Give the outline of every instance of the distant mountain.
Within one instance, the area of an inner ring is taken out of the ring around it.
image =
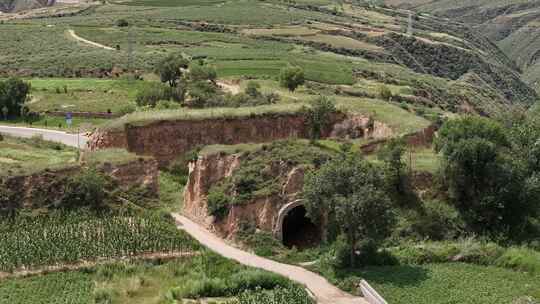
[[[470,25],[475,30],[481,33],[497,44],[516,64],[523,73],[524,80],[540,91],[540,1],[526,0],[398,0],[385,0],[386,4],[441,16]]]
[[[0,12],[8,13],[17,12],[23,10],[38,8],[46,6],[50,6],[54,4],[56,0],[0,0]]]

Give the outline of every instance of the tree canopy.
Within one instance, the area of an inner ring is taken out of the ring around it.
[[[4,112],[9,116],[15,117],[21,115],[21,111],[29,93],[31,88],[30,84],[21,80],[17,78],[10,78],[4,81],[0,81],[0,109],[4,116]]]
[[[300,85],[304,84],[305,80],[304,72],[302,68],[298,67],[289,66],[281,70],[279,78],[281,86],[288,88],[292,92],[296,90]]]

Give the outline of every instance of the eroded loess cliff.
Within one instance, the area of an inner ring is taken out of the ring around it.
[[[0,178],[0,186],[1,190],[0,197],[0,212],[10,210],[47,208],[62,198],[69,178],[81,172],[85,168],[84,164],[62,168],[46,170],[28,175],[10,176]],[[157,196],[159,186],[158,179],[159,173],[157,163],[154,159],[146,158],[139,158],[133,161],[122,163],[104,163],[97,166],[98,170],[111,177],[120,188],[124,190],[128,190],[133,188],[144,189],[146,194],[152,196]]]
[[[92,135],[88,143],[88,148],[92,151],[107,148],[125,148],[129,151],[141,155],[147,155],[155,157],[161,166],[165,166],[171,161],[197,147],[218,144],[231,145],[245,143],[261,143],[290,138],[308,138],[310,134],[310,129],[303,114],[274,114],[273,115],[233,118],[194,120],[160,121],[141,126],[127,124],[120,130],[101,130]],[[344,114],[337,114],[332,117],[328,126],[322,130],[322,137],[336,136],[341,135],[345,137],[360,138],[384,138],[392,135],[392,131],[389,127],[366,116],[359,115],[347,118]]]
[[[184,214],[226,238],[232,238],[244,223],[248,223],[259,229],[275,234],[280,228],[277,223],[280,209],[286,204],[297,199],[297,195],[302,191],[305,169],[305,164],[300,164],[295,161],[284,159],[280,161],[272,160],[268,161],[260,174],[267,180],[271,180],[276,183],[268,188],[274,191],[257,191],[261,193],[251,195],[247,198],[235,201],[229,205],[221,216],[212,215],[208,203],[208,195],[212,188],[235,177],[232,175],[245,168],[254,165],[249,162],[254,157],[255,153],[240,153],[229,155],[221,153],[217,153],[209,155],[203,155],[190,164],[189,177],[184,193]],[[241,190],[235,190],[236,193],[226,193],[232,195],[242,196]]]

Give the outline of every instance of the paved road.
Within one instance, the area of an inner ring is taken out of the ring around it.
[[[4,126],[0,126],[0,133],[1,133],[16,137],[30,138],[30,137],[38,135],[42,135],[43,139],[56,142],[59,142],[69,146],[75,147],[79,147],[84,148],[88,139],[87,137],[81,134],[78,137],[77,134],[70,134],[65,132],[52,130],[22,127]]]
[[[315,296],[319,304],[368,304],[362,297],[355,297],[340,290],[331,284],[324,278],[301,267],[284,264],[260,257],[233,247],[227,244],[222,240],[201,226],[181,215],[177,214],[172,214],[178,224],[178,228],[184,230],[205,246],[219,254],[227,258],[235,260],[240,263],[245,265],[262,269],[282,275],[307,287]]]

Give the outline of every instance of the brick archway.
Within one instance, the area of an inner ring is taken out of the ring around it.
[[[273,233],[275,238],[276,238],[281,241],[283,240],[283,225],[285,218],[291,210],[292,210],[297,207],[302,206],[304,205],[304,201],[301,199],[299,199],[284,205],[279,211],[278,214],[278,218],[275,225]]]

